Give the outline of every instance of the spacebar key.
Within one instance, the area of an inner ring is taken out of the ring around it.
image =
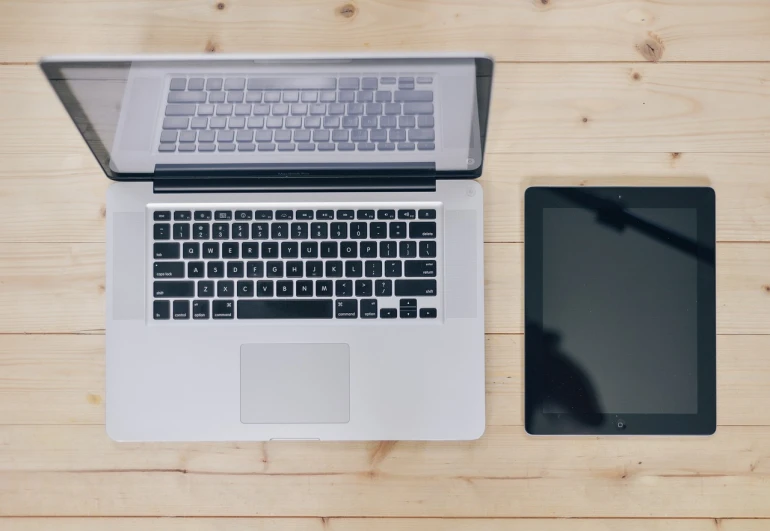
[[[240,300],[237,304],[237,319],[333,319],[333,300]]]

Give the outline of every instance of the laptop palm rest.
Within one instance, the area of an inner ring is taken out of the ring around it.
[[[350,357],[348,344],[245,344],[241,346],[240,389],[240,411],[242,423],[283,424],[332,423],[347,423],[350,419]]]

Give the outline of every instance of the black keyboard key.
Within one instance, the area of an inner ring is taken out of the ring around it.
[[[332,210],[320,210],[316,211],[316,219],[321,220],[330,220],[334,219],[334,211]]]
[[[347,238],[347,223],[331,223],[331,239],[342,239]]]
[[[416,318],[417,316],[417,309],[405,309],[401,308],[399,313],[401,318]]]
[[[261,220],[272,220],[273,218],[273,212],[270,210],[256,210],[254,215],[254,219]]]
[[[214,319],[234,319],[235,315],[235,305],[233,301],[227,300],[216,300],[212,302],[212,315]]]
[[[210,314],[210,304],[208,300],[194,300],[192,308],[192,315],[193,319],[208,319]]]
[[[153,287],[154,297],[159,298],[182,298],[193,297],[195,285],[193,281],[155,281]]]
[[[354,211],[352,210],[338,210],[336,215],[336,219],[341,220],[353,220],[355,216],[354,215]]]
[[[421,219],[436,219],[436,210],[432,209],[422,209],[418,211],[418,218]]]
[[[297,258],[299,255],[299,243],[295,241],[287,241],[281,243],[281,258]]]
[[[395,210],[378,210],[377,215],[377,219],[384,220],[392,220],[396,218],[396,215]]]
[[[161,301],[155,300],[157,301],[153,301],[153,318],[156,320],[166,320],[170,319],[170,302],[161,300]]]
[[[192,212],[190,211],[175,211],[174,214],[174,220],[177,221],[192,221]]]
[[[364,222],[355,222],[350,224],[350,237],[354,239],[363,239],[367,238],[367,224]]]
[[[203,244],[203,257],[207,259],[215,259],[219,258],[219,242],[207,242]]]
[[[355,280],[355,293],[356,297],[372,297],[372,280]]]
[[[275,219],[278,220],[292,220],[293,218],[293,211],[289,210],[278,210],[275,214]]]
[[[187,274],[188,278],[205,278],[205,267],[204,262],[200,261],[192,261],[187,263]]]
[[[259,258],[259,245],[256,243],[251,243],[243,242],[241,248],[241,255],[243,259],[250,258]]]
[[[313,293],[313,280],[298,280],[296,283],[296,297],[312,297]]]
[[[316,283],[316,291],[315,293],[317,297],[331,297],[333,294],[333,285],[331,280],[317,280]]]
[[[190,319],[190,306],[189,301],[185,300],[178,300],[173,302],[172,308],[173,310],[173,319],[184,320]]]
[[[312,210],[298,210],[296,214],[296,219],[301,220],[311,220],[314,218]]]
[[[227,278],[244,278],[244,263],[240,261],[228,261],[227,264]]]
[[[377,318],[378,314],[378,303],[376,299],[367,299],[360,301],[360,314],[361,318],[365,318],[370,319]]]
[[[278,242],[263,242],[261,247],[262,257],[266,259],[273,258],[278,258],[279,247]]]
[[[416,214],[415,210],[408,209],[398,210],[398,218],[401,219],[406,219],[411,220],[416,219]]]
[[[283,280],[281,281],[277,281],[276,286],[276,297],[293,297],[293,281],[289,280]]]
[[[355,242],[349,241],[347,242],[341,242],[340,247],[340,256],[343,258],[356,258],[358,254],[358,244]]]
[[[422,308],[419,310],[419,314],[420,318],[427,318],[432,319],[437,317],[437,310],[434,308]]]
[[[416,239],[436,239],[436,222],[413,222],[409,224],[409,238]]]
[[[207,278],[224,278],[225,274],[225,267],[224,262],[220,261],[212,261],[207,263]]]
[[[249,238],[249,223],[241,222],[237,223],[232,223],[232,238],[238,240],[244,240]]]
[[[212,219],[212,212],[210,211],[195,211],[194,215],[194,219],[197,221],[211,221]]]
[[[338,242],[321,242],[321,258],[338,258]]]
[[[305,276],[311,278],[316,278],[323,277],[323,262],[319,260],[317,261],[312,260],[305,263]]]
[[[328,238],[328,224],[324,222],[317,222],[311,224],[310,229],[311,239],[324,239]]]
[[[353,294],[353,280],[335,280],[335,295],[338,297],[351,297]]]
[[[357,219],[360,220],[371,220],[375,219],[375,211],[373,210],[358,210],[357,213]]]
[[[235,213],[235,220],[239,220],[244,221],[253,219],[252,218],[252,212],[249,210],[237,210]]]
[[[200,258],[200,244],[196,242],[189,242],[183,244],[182,252],[184,259],[195,259]]]
[[[393,308],[384,308],[380,310],[380,318],[388,319],[392,319],[397,317],[397,310]]]
[[[382,239],[387,238],[387,224],[384,222],[374,222],[370,224],[370,238],[377,239]]]
[[[287,261],[286,264],[286,277],[291,278],[301,278],[303,275],[303,261]]]
[[[402,258],[415,258],[417,255],[417,246],[416,242],[412,241],[403,241],[399,243],[399,256]]]
[[[170,221],[171,217],[171,212],[169,211],[156,211],[153,215],[153,219],[156,221]]]
[[[271,239],[288,239],[288,232],[289,228],[288,223],[273,223],[271,226]]]
[[[214,223],[212,227],[212,238],[216,240],[224,240],[229,239],[229,230],[230,226],[226,223]]]
[[[252,233],[251,235],[252,239],[257,240],[264,240],[268,239],[269,235],[269,223],[252,223],[251,229]]]
[[[156,240],[170,240],[170,232],[171,228],[169,223],[155,223],[153,228],[154,238]]]
[[[377,246],[376,242],[370,241],[360,242],[360,256],[363,258],[377,258]]]
[[[159,259],[176,259],[180,258],[180,243],[154,243],[153,248],[153,254],[154,258]]]
[[[392,296],[392,280],[377,280],[374,287],[375,291],[375,296],[382,297],[388,297]]]
[[[333,261],[331,260],[326,262],[326,272],[325,276],[331,278],[342,277],[343,269],[342,261]]]
[[[237,293],[237,297],[254,297],[254,282],[250,280],[239,280],[236,285]]]
[[[267,264],[267,278],[282,278],[284,275],[284,262],[280,261],[268,261]]]
[[[420,280],[395,280],[395,296],[436,296],[437,292],[437,283],[435,279],[424,279]]]
[[[300,253],[302,258],[318,258],[318,242],[308,241],[310,242],[304,242],[300,244]]]
[[[436,277],[436,261],[432,260],[406,260],[404,263],[404,277]]]
[[[397,258],[397,246],[396,242],[390,241],[384,241],[380,243],[380,258]]]
[[[409,299],[401,299],[399,302],[399,306],[402,308],[411,308],[416,309],[417,307],[417,299],[411,298]]]
[[[230,211],[215,211],[214,216],[214,220],[221,221],[231,220],[232,218],[232,212]]]
[[[395,260],[389,260],[385,262],[385,277],[398,277],[402,276],[402,262]]]
[[[419,244],[419,254],[420,258],[435,258],[437,255],[437,249],[435,241],[420,241]]]
[[[390,227],[390,239],[402,239],[406,237],[406,222],[390,222],[389,229]]]
[[[264,262],[254,261],[249,261],[246,265],[246,273],[248,277],[253,278],[262,278],[264,275]]]
[[[184,262],[154,262],[153,266],[154,278],[184,278]]]
[[[333,315],[333,300],[239,300],[237,303],[238,319],[331,319]]]
[[[209,239],[210,235],[210,225],[207,223],[195,223],[193,226],[193,239],[198,240],[202,240]]]
[[[308,238],[308,223],[300,222],[296,222],[291,224],[291,238],[296,240]]]
[[[206,298],[213,297],[215,293],[215,286],[213,281],[205,280],[207,281],[199,281],[197,288],[197,296],[201,298]]]
[[[369,260],[365,262],[365,276],[369,278],[374,278],[382,276],[383,269],[383,265],[381,261],[375,260]]]
[[[358,318],[357,308],[358,304],[357,300],[353,299],[343,300],[337,299],[334,304],[336,317],[339,319],[354,318]]]
[[[222,259],[235,259],[239,258],[239,247],[237,243],[233,242],[223,242],[222,245]]]
[[[351,278],[359,278],[363,276],[363,265],[361,261],[355,260],[345,261],[345,276]]]
[[[274,293],[274,282],[271,280],[267,280],[265,281],[257,281],[257,297],[272,297]]]

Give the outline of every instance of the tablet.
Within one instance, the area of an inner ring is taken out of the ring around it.
[[[528,434],[585,434],[708,435],[716,429],[715,197],[712,188],[559,188],[533,187],[525,192],[525,424]]]

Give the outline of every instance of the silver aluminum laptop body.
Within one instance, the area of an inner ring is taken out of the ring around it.
[[[483,193],[475,178],[481,174],[492,74],[492,60],[474,55],[368,55],[302,56],[165,56],[45,59],[40,64],[106,174],[114,180],[107,196],[106,423],[109,436],[121,441],[364,440],[458,440],[479,438],[485,429],[483,233]]]

